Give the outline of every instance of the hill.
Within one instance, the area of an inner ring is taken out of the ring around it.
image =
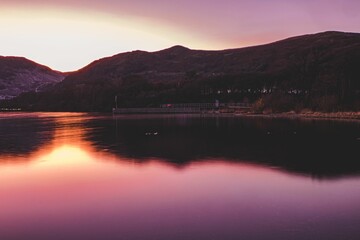
[[[61,72],[54,71],[47,67],[36,63],[29,60],[25,58],[19,57],[4,57],[0,56],[0,99],[10,99],[15,97],[19,95],[24,92],[34,91],[37,92],[45,90],[47,85],[57,83],[64,79],[65,76]]]
[[[29,109],[44,110],[97,111],[110,111],[114,104],[114,96],[118,96],[119,106],[156,106],[161,103],[190,102],[212,102],[216,99],[222,102],[232,102],[245,101],[256,102],[258,109],[271,108],[277,111],[284,111],[296,108],[311,108],[319,110],[330,110],[359,108],[360,80],[360,33],[326,32],[295,37],[264,45],[244,48],[215,51],[191,50],[181,46],[175,46],[171,48],[155,52],[134,51],[120,54],[95,61],[82,69],[69,75],[61,82],[47,92],[36,94],[26,94],[17,99],[16,104]]]

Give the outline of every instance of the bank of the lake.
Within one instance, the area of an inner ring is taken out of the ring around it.
[[[245,117],[243,116],[254,117],[260,117],[279,118],[290,118],[323,119],[344,120],[351,120],[360,121],[360,112],[315,112],[309,111],[298,113],[291,111],[293,112],[273,113],[259,113],[249,112],[235,113],[236,116],[240,116]]]

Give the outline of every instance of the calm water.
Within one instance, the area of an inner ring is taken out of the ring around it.
[[[341,239],[359,240],[360,235],[360,122],[297,120],[225,117],[173,116],[136,116],[116,117],[99,115],[60,113],[3,114],[0,118],[0,240],[22,239],[50,240],[77,239],[171,240],[286,239]]]

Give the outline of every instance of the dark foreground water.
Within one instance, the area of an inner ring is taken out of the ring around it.
[[[4,114],[0,115],[0,239],[53,240],[73,239],[176,240],[281,239],[302,240],[323,239],[360,240],[360,122],[351,122],[271,119],[228,117],[173,116],[129,116],[117,117],[85,114],[55,113]]]

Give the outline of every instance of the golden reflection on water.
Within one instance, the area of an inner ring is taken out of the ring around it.
[[[57,113],[53,114],[45,113],[41,113],[36,115],[40,118],[49,118],[53,121],[55,126],[52,133],[51,140],[42,145],[40,145],[36,151],[30,153],[26,158],[30,164],[36,164],[39,162],[50,162],[54,164],[62,163],[63,165],[70,164],[76,164],[82,161],[91,159],[90,155],[94,151],[89,141],[84,140],[88,130],[81,124],[84,120],[84,114],[64,113]],[[13,156],[8,154],[6,155],[0,155],[2,162],[21,162],[24,158],[23,156],[19,157],[15,154]]]
[[[72,211],[83,208],[82,204],[89,204],[97,199],[107,198],[111,196],[117,198],[114,190],[116,186],[128,189],[144,181],[143,177],[138,178],[137,168],[126,159],[115,155],[97,150],[90,141],[86,140],[86,136],[92,129],[85,126],[84,122],[89,119],[88,115],[82,114],[40,114],[40,118],[52,119],[54,125],[51,140],[42,145],[39,145],[37,150],[25,156],[18,156],[14,154],[0,155],[0,196],[7,196],[1,200],[0,212],[8,215],[8,219],[12,220],[32,218],[38,214],[26,213],[30,210],[44,213],[53,211],[57,212],[57,216],[65,212],[70,216]],[[0,225],[4,219],[0,218]],[[24,212],[18,212],[20,208]],[[39,202],[42,206],[37,206]],[[132,182],[132,185],[127,185]]]
[[[37,150],[25,156],[19,156],[15,153],[11,154],[0,155],[1,162],[0,173],[0,188],[9,188],[17,184],[22,184],[27,185],[37,182],[50,183],[74,180],[89,175],[89,171],[94,170],[94,166],[100,167],[100,163],[96,160],[100,158],[105,159],[115,157],[104,153],[99,153],[92,147],[91,142],[84,139],[89,130],[88,128],[84,127],[83,123],[87,118],[87,114],[77,113],[38,113],[36,117],[49,119],[54,122],[54,126],[51,140],[42,145],[39,145]],[[96,175],[96,171],[92,171],[91,175]]]

